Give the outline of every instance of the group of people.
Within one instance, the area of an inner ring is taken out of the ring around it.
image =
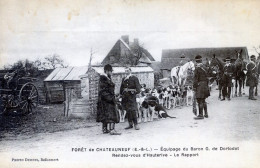
[[[203,64],[202,63],[202,57],[199,55],[195,57],[196,65],[195,69],[194,74],[193,88],[195,92],[195,96],[197,100],[198,104],[199,114],[196,118],[200,119],[207,118],[208,118],[208,114],[207,105],[205,99],[210,96],[208,81],[209,71],[208,67]],[[246,66],[246,86],[249,86],[249,100],[257,100],[254,96],[254,88],[257,88],[259,76],[259,72],[257,64],[255,55],[251,55],[253,56],[250,56],[250,61]],[[223,85],[222,92],[223,96],[222,101],[226,98],[230,101],[232,82],[233,74],[234,70],[234,66],[231,64],[231,60],[228,56],[225,61],[226,61],[226,63],[224,67],[224,72],[222,80],[223,80]]]
[[[99,88],[98,98],[97,113],[97,122],[102,122],[102,129],[103,133],[109,133],[112,135],[118,135],[122,134],[115,130],[115,123],[119,123],[119,117],[116,108],[115,94],[114,92],[115,88],[115,84],[112,82],[111,77],[113,70],[111,65],[108,64],[104,66],[104,74],[100,75]],[[129,125],[124,129],[132,129],[139,130],[140,128],[137,121],[137,108],[136,95],[140,93],[141,89],[141,86],[137,77],[131,74],[131,67],[126,67],[125,70],[127,76],[122,79],[120,90],[120,94],[122,97],[122,106],[126,111]],[[198,55],[195,58],[196,65],[194,72],[193,88],[198,105],[198,109],[199,113],[196,119],[203,119],[209,117],[208,112],[206,100],[210,95],[209,82],[208,78],[209,76],[209,67],[208,67],[202,63],[202,56]],[[256,58],[253,54],[250,58],[250,62],[247,64],[247,78],[246,85],[249,86],[249,100],[256,100],[253,94],[254,87],[256,87],[258,83],[258,76],[259,76],[256,64]],[[230,99],[231,90],[232,84],[232,75],[233,71],[230,58],[227,58],[224,68],[223,81],[224,79],[225,83],[223,90],[223,100],[225,100],[225,96],[229,101]]]
[[[259,76],[258,71],[255,54],[254,56],[253,54],[251,57],[250,55],[250,61],[246,66],[245,70],[247,71],[246,74],[246,86],[249,86],[249,100],[257,100],[254,96],[253,91],[254,93],[254,88],[256,88],[258,84],[258,80]],[[223,87],[222,92],[223,98],[220,100],[224,101],[226,97],[229,101],[230,100],[231,94],[232,81],[234,74],[233,75],[234,69],[235,68],[231,63],[231,61],[229,57],[226,58],[226,63],[224,67],[223,82]]]
[[[102,129],[103,133],[109,133],[112,135],[120,135],[120,133],[115,130],[115,123],[119,123],[119,115],[116,110],[115,89],[115,84],[112,82],[111,77],[113,69],[111,65],[108,64],[104,66],[104,74],[100,74],[99,89],[98,97],[97,112],[97,122],[102,122]],[[141,90],[141,86],[137,77],[131,74],[131,67],[126,67],[125,70],[127,76],[122,79],[120,90],[120,94],[122,97],[122,106],[125,111],[126,109],[129,126],[124,129],[130,129],[134,128],[135,130],[139,130],[140,128],[137,121],[137,110],[136,94],[139,94]]]

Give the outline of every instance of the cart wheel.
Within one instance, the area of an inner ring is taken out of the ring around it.
[[[23,114],[27,114],[32,113],[33,109],[37,107],[38,105],[38,98],[39,100],[38,90],[36,86],[34,84],[30,83],[27,83],[22,86],[22,87],[19,94],[19,105],[20,109]]]

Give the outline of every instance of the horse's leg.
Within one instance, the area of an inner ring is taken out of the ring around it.
[[[219,83],[218,88],[219,92],[219,96],[218,99],[221,99],[222,89],[223,89],[221,83],[220,85],[220,81],[217,83]],[[222,94],[222,96],[223,96],[223,95]]]
[[[178,86],[181,86],[181,81],[182,81],[181,77],[178,77]]]
[[[239,81],[239,95],[241,98],[242,94],[242,90],[241,92],[242,86],[242,82],[243,82],[241,78]]]
[[[216,86],[217,84],[216,90],[219,90],[219,82],[217,78],[216,79]]]
[[[256,84],[255,91],[255,96],[258,96],[258,91],[257,86]]]
[[[235,93],[235,97],[237,97],[237,91],[238,83],[238,79],[235,79]],[[233,87],[234,87],[233,85],[232,88]],[[233,92],[233,88],[232,89]]]

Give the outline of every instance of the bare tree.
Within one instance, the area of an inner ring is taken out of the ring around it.
[[[144,48],[140,45],[138,44],[134,44],[136,45],[131,46],[130,51],[127,53],[126,51],[123,55],[123,57],[121,57],[119,61],[121,65],[126,66],[130,65],[131,66],[135,66],[139,64],[140,62],[141,57],[143,56],[143,52]]]
[[[61,58],[60,57],[58,54],[53,54],[53,55],[45,57],[43,63],[42,61],[43,66],[47,69],[54,69],[58,67],[66,68],[68,65],[65,64],[63,59]]]
[[[255,47],[254,45],[253,49],[257,52],[255,53],[259,53],[257,54],[260,55],[260,45],[259,47]]]

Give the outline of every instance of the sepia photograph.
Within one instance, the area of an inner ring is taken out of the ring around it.
[[[7,168],[151,168],[260,168],[260,77],[260,19],[260,0],[110,0],[0,0],[0,151],[0,167]]]

